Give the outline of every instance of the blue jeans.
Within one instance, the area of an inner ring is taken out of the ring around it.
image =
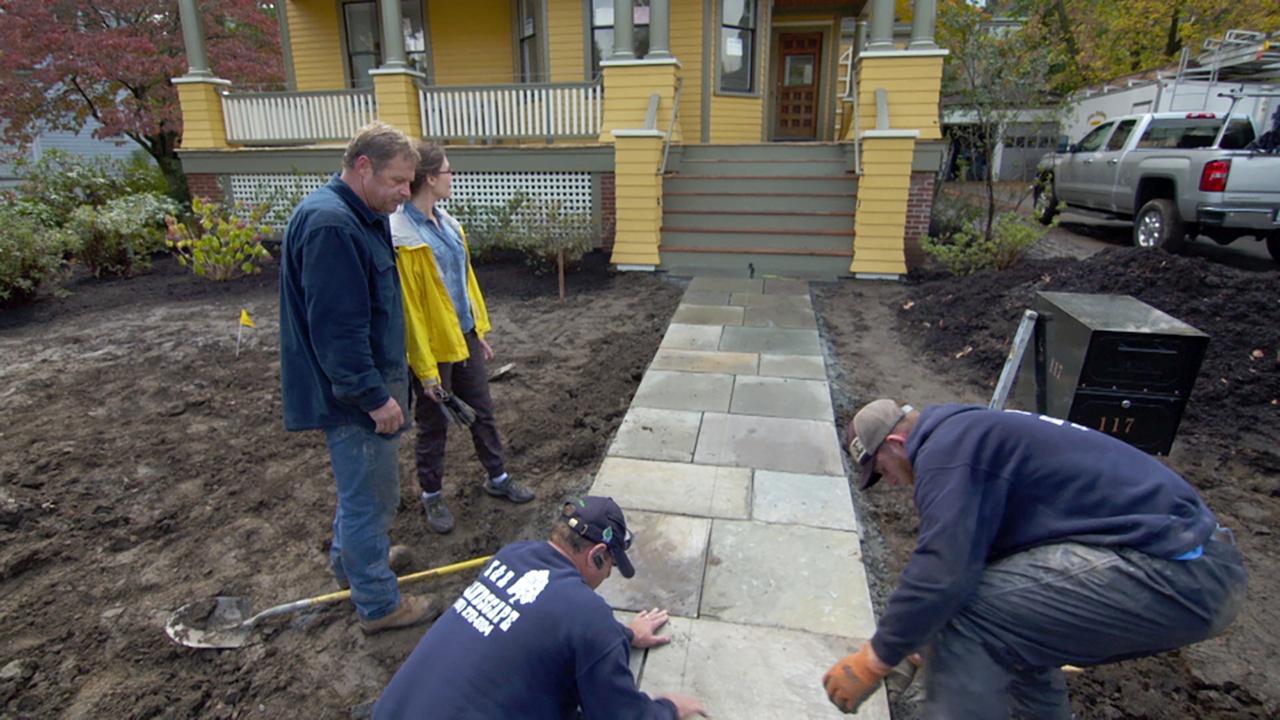
[[[1243,602],[1247,577],[1241,557],[1228,530],[1221,529],[1204,546],[1203,556],[1187,561],[1164,560],[1134,550],[1067,543],[1042,546],[1006,557],[988,566],[971,602],[942,629],[925,652],[925,700],[922,716],[931,720],[1023,718],[1067,720],[1072,716],[1061,665],[1093,665],[1164,652],[1219,635],[1233,621]]]
[[[389,530],[399,502],[398,450],[400,435],[384,436],[355,424],[326,429],[325,433],[337,488],[337,510],[334,518],[330,561],[335,577],[348,581],[359,618],[373,620],[389,614],[398,607],[400,598],[396,577],[388,565]]]

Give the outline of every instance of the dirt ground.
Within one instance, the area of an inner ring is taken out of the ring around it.
[[[171,644],[161,629],[170,612],[184,603],[221,594],[250,596],[256,609],[335,590],[325,559],[335,497],[326,452],[319,433],[285,433],[281,426],[275,265],[259,276],[219,285],[192,278],[169,261],[160,261],[152,273],[122,281],[73,280],[70,295],[0,312],[0,639],[0,718],[341,718],[377,694],[422,634],[421,627],[365,638],[346,603],[266,624],[263,643],[228,651],[191,650]],[[539,500],[519,507],[485,496],[469,439],[455,436],[449,447],[446,493],[459,528],[446,537],[427,533],[416,497],[410,441],[401,445],[402,498],[391,538],[415,549],[417,570],[490,554],[509,541],[543,535],[563,496],[584,490],[658,343],[682,291],[678,284],[642,274],[613,275],[602,257],[591,256],[568,279],[570,299],[556,302],[554,276],[532,277],[525,268],[506,262],[477,268],[494,320],[495,368],[510,361],[518,368],[492,387],[512,475],[530,484]],[[473,572],[417,586],[442,604],[451,602]],[[246,331],[240,357],[234,357],[239,309],[247,308],[258,328]]]
[[[1273,670],[1280,655],[1280,541],[1274,533],[1280,520],[1280,362],[1280,272],[1249,272],[1196,257],[1182,257],[1113,247],[1086,258],[1033,258],[1008,271],[959,279],[921,273],[904,284],[841,283],[818,288],[814,294],[830,356],[836,359],[832,380],[838,421],[845,422],[865,401],[887,395],[920,405],[954,401],[987,403],[1020,315],[1037,290],[1130,294],[1207,332],[1212,338],[1168,464],[1197,486],[1222,523],[1234,529],[1251,575],[1247,603],[1233,627],[1222,637],[1161,656],[1088,669],[1070,678],[1073,707],[1080,720],[1132,718],[1272,718],[1280,716],[1280,677]],[[913,547],[916,518],[908,489],[885,488],[854,499],[870,530],[864,544],[875,603],[881,609]],[[917,718],[918,686],[892,699],[895,720]]]

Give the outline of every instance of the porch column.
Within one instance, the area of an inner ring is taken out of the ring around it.
[[[179,9],[185,49],[189,65],[189,69],[184,78],[213,78],[207,58],[204,31],[201,15],[195,0],[179,0]]]
[[[672,57],[669,51],[670,23],[670,0],[651,0],[650,7],[650,15],[649,34],[650,42],[649,51],[646,57],[655,59],[660,58],[664,59]]]
[[[914,0],[911,35],[908,50],[929,50],[937,48],[934,37],[937,6],[936,0]]]
[[[408,67],[406,61],[400,0],[380,0],[378,4],[382,17],[382,27],[384,59],[380,69],[404,69]]]
[[[893,32],[895,5],[894,0],[872,0],[871,9],[870,32],[870,39],[867,50],[889,50],[894,49]]]
[[[614,50],[611,60],[623,60],[634,59],[634,28],[632,0],[613,0],[614,18]]]

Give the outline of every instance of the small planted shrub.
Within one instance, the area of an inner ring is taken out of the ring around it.
[[[129,276],[150,269],[152,255],[165,249],[165,218],[178,212],[180,207],[169,198],[153,193],[142,193],[109,200],[101,206],[83,205],[72,211],[67,227],[76,235],[72,254],[96,277],[107,275]]]
[[[144,155],[136,155],[126,162],[105,157],[89,157],[72,155],[60,150],[51,150],[42,154],[38,161],[19,160],[16,164],[16,171],[21,180],[17,188],[17,199],[32,206],[39,220],[47,226],[61,226],[70,222],[73,212],[82,205],[102,206],[113,200],[132,195],[147,194],[164,195],[167,185],[158,167]]]
[[[226,281],[242,275],[261,273],[260,263],[270,256],[262,241],[271,234],[271,228],[263,220],[272,207],[270,202],[251,207],[239,204],[230,207],[208,199],[196,198],[192,202],[193,217],[189,224],[171,215],[165,219],[168,227],[167,244],[177,255],[179,263],[190,268],[196,275],[215,281]]]
[[[18,203],[3,200],[0,204],[0,306],[9,306],[21,303],[33,297],[42,283],[61,276],[66,266],[65,256],[71,244],[70,234],[65,230],[45,226],[38,217]]]
[[[927,237],[922,240],[922,247],[928,254],[939,261],[947,270],[956,275],[967,275],[983,270],[1003,270],[1013,265],[1025,251],[1043,237],[1047,230],[1032,219],[1013,212],[999,214],[992,225],[989,238],[983,233],[979,224],[963,223],[952,229],[948,235],[937,237]]]

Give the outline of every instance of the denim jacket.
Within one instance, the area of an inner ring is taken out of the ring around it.
[[[394,396],[408,419],[408,378],[401,290],[387,217],[374,212],[336,174],[329,183],[304,199],[295,210],[287,226],[281,250],[280,275],[280,348],[284,422],[286,430],[302,430],[356,424],[371,429],[375,426],[368,414]]]

